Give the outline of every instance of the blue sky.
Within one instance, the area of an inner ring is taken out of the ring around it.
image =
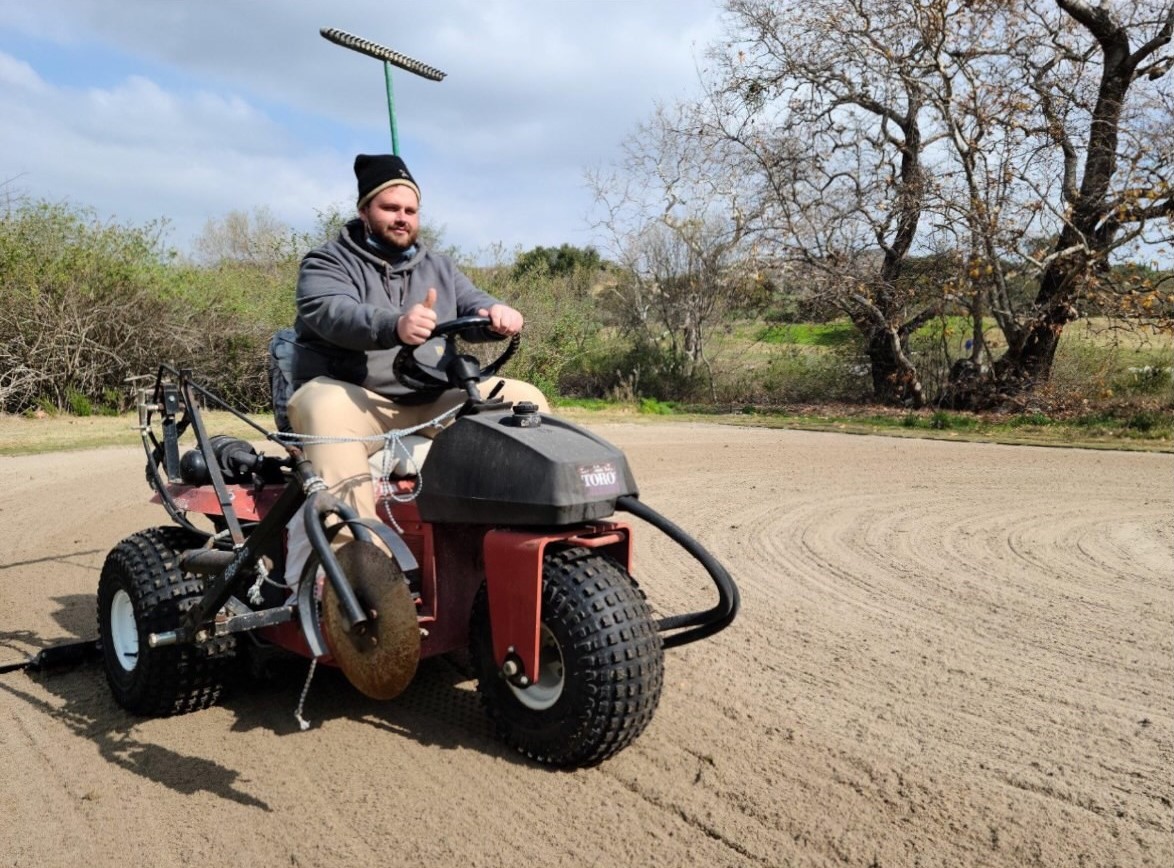
[[[323,40],[319,28],[333,27],[390,47],[448,73],[440,84],[399,71],[392,74],[401,152],[422,187],[424,220],[443,229],[444,241],[476,255],[499,243],[507,249],[595,242],[587,222],[592,203],[583,172],[619,159],[619,144],[655,106],[694,94],[706,47],[721,35],[717,0],[353,0],[346,4],[291,0],[201,0],[43,0],[0,4],[0,179],[5,193],[90,207],[104,218],[137,224],[164,217],[170,221],[169,242],[184,250],[210,219],[263,206],[293,228],[310,229],[320,210],[354,205],[353,155],[391,150],[382,63]]]

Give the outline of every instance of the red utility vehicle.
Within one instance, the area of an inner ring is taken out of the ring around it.
[[[107,679],[117,701],[135,714],[166,715],[201,709],[214,703],[245,652],[257,647],[278,647],[340,668],[355,687],[375,698],[391,698],[408,686],[422,658],[468,648],[485,708],[503,741],[543,764],[568,767],[596,764],[629,744],[648,726],[663,684],[663,649],[711,636],[733,621],[739,605],[738,590],[725,569],[685,532],[641,502],[624,454],[589,431],[529,406],[482,399],[476,385],[496,372],[517,347],[517,337],[486,366],[456,341],[484,329],[486,318],[467,317],[438,326],[430,363],[405,350],[397,361],[399,380],[422,393],[457,387],[469,396],[456,418],[429,444],[426,457],[408,461],[409,444],[396,437],[386,467],[402,466],[382,482],[378,521],[362,519],[330,494],[294,440],[261,428],[194,381],[189,372],[164,366],[139,406],[148,480],[174,523],[134,533],[108,554],[98,588],[99,641]],[[633,530],[616,512],[631,514],[670,536],[699,562],[714,582],[719,601],[711,610],[656,619],[631,574]],[[207,433],[200,402],[218,403],[284,447],[281,458],[264,455],[242,440]],[[311,553],[292,584],[284,582],[289,542],[300,530],[302,521]],[[190,430],[196,443],[181,455],[180,439]],[[345,526],[353,539],[338,546],[335,536]]]

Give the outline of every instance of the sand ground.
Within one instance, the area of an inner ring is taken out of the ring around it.
[[[386,704],[367,700],[336,673],[316,677],[305,707],[314,727],[300,732],[294,718],[305,667],[237,693],[212,710],[170,719],[130,718],[110,698],[99,663],[54,675],[0,674],[0,866],[248,865],[284,866],[523,865],[1170,866],[1174,853],[1174,455],[1018,447],[697,425],[595,425],[628,453],[645,501],[691,531],[730,568],[742,591],[743,611],[733,626],[713,639],[667,652],[664,696],[652,724],[632,746],[596,768],[560,773],[533,765],[495,742],[469,681],[447,660],[426,661],[406,694]],[[147,497],[140,451],[107,449],[0,459],[0,665],[60,641],[95,636],[94,592],[105,553],[122,537],[168,519]],[[663,538],[640,526],[634,572],[660,613],[706,608],[713,592],[691,560]]]

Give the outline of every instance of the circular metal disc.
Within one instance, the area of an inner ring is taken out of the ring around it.
[[[361,606],[369,617],[362,635],[348,633],[338,596],[328,578],[324,583],[322,598],[322,617],[323,633],[335,661],[352,684],[365,695],[377,699],[392,699],[404,691],[415,674],[420,655],[420,634],[415,606],[402,572],[396,563],[383,550],[371,543],[355,540],[344,545],[336,553],[344,574],[348,577]]]

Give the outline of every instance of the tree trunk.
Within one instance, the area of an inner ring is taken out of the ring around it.
[[[1056,351],[1064,327],[1078,315],[1071,303],[1073,296],[1073,285],[1078,282],[1077,271],[1083,269],[1083,263],[1074,262],[1068,258],[1061,258],[1052,263],[1041,276],[1040,287],[1035,300],[1036,315],[1024,324],[1022,340],[1009,347],[1007,351],[994,365],[993,378],[1003,394],[1023,394],[1046,382],[1050,379]]]
[[[882,328],[874,327],[867,332],[868,350],[875,399],[885,404],[897,406],[908,406],[919,409],[924,406],[924,394],[921,382],[916,370],[908,355],[908,335],[892,327]]]
[[[1071,212],[1053,248],[1054,259],[1044,268],[1030,318],[1011,334],[1007,352],[996,361],[989,375],[977,379],[967,398],[977,410],[1021,399],[1049,380],[1062,331],[1077,315],[1073,305],[1076,294],[1093,269],[1105,269],[1121,222],[1114,212],[1110,188],[1116,173],[1122,109],[1139,60],[1169,41],[1174,12],[1167,12],[1168,20],[1160,36],[1130,55],[1128,34],[1107,6],[1092,7],[1081,0],[1058,0],[1059,5],[1098,40],[1104,61],[1096,102],[1089,127],[1083,178],[1077,188],[1075,181],[1075,159],[1070,153],[1066,170],[1065,197]],[[1045,117],[1050,115],[1047,101],[1043,102]]]

